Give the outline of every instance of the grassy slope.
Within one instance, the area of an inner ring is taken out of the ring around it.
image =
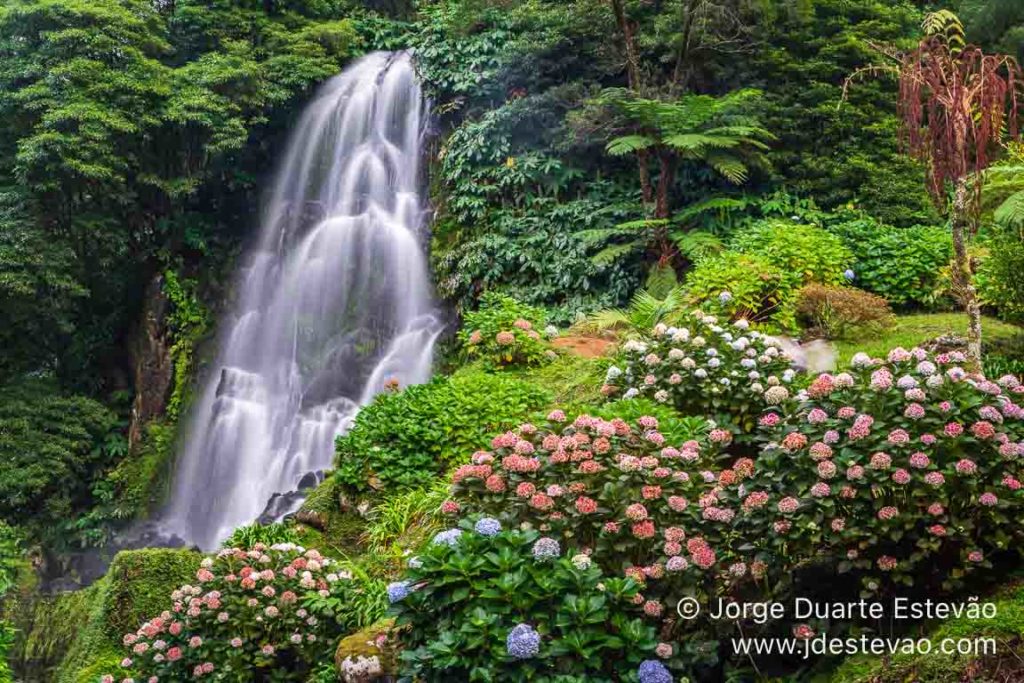
[[[925,655],[896,655],[887,661],[871,656],[858,656],[850,658],[839,667],[831,677],[832,683],[902,683],[908,681],[926,681],[930,683],[955,683],[961,681],[1020,681],[1024,676],[1024,584],[1016,583],[1003,589],[996,595],[981,601],[995,604],[997,612],[995,618],[971,620],[965,617],[949,620],[939,625],[927,636],[936,650],[944,638],[954,639],[990,637],[996,640],[996,656],[977,657],[962,655],[946,655],[936,652]]]
[[[899,346],[909,348],[939,336],[952,333],[967,335],[967,316],[961,313],[938,313],[936,314],[917,314],[898,317],[895,327],[882,335],[835,342],[839,354],[837,367],[844,367],[856,352],[862,351],[874,357],[883,357],[892,348]],[[1024,334],[1024,328],[1002,322],[993,318],[985,317],[983,323],[983,335],[990,340],[1010,338],[1018,334]]]

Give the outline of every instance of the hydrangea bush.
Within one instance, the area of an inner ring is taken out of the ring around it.
[[[750,432],[755,428],[757,418],[767,406],[780,404],[791,396],[788,386],[797,375],[792,363],[777,341],[752,329],[744,318],[729,324],[701,311],[689,311],[674,327],[658,324],[645,339],[627,341],[622,348],[622,366],[609,367],[602,391],[605,395],[629,398],[640,396],[673,405],[684,414],[707,416],[730,428],[735,434]]]
[[[758,463],[758,482],[773,493],[767,508],[774,513],[772,537],[780,544],[800,544],[804,556],[830,557],[842,571],[857,570],[867,594],[896,583],[933,582],[950,589],[962,575],[979,566],[989,566],[990,554],[1014,548],[1021,541],[1018,526],[1024,501],[1021,482],[1024,457],[1024,413],[1018,404],[1024,397],[1024,385],[1010,375],[994,382],[970,375],[959,365],[965,360],[958,352],[932,356],[921,349],[896,349],[884,360],[857,354],[848,372],[819,375],[783,409],[767,412],[760,421],[768,443]]]
[[[257,543],[251,549],[227,548],[203,560],[194,585],[185,585],[171,593],[169,608],[122,637],[126,651],[121,673],[104,675],[103,683],[126,680],[141,682],[200,680],[254,680],[263,675],[274,681],[305,681],[316,664],[329,655],[339,631],[336,621],[319,619],[302,605],[309,594],[327,596],[333,583],[350,579],[348,575],[336,572],[331,561],[316,551],[285,543],[269,547]]]
[[[654,628],[640,619],[634,606],[639,585],[623,577],[606,577],[587,555],[569,556],[558,540],[535,531],[506,530],[496,518],[481,518],[440,533],[419,556],[412,559],[406,580],[393,583],[388,590],[402,635],[402,674],[415,680],[443,682],[456,681],[527,680],[548,683],[559,681],[605,681],[632,680],[644,660],[652,656],[656,645]]]
[[[483,513],[510,528],[533,528],[560,542],[567,552],[584,554],[610,574],[631,578],[642,586],[635,603],[660,631],[659,659],[680,670],[698,663],[713,663],[715,656],[693,633],[708,635],[708,623],[676,620],[674,606],[682,596],[694,596],[703,601],[714,595],[751,589],[764,591],[772,561],[747,539],[760,539],[765,522],[761,509],[767,494],[749,487],[755,462],[742,457],[723,468],[716,455],[720,444],[729,442],[730,434],[722,429],[712,430],[706,442],[667,443],[655,418],[644,415],[634,422],[581,415],[571,421],[560,411],[554,410],[543,425],[523,424],[518,429],[494,437],[491,450],[474,453],[471,462],[454,471],[451,499],[442,506],[442,511],[456,518]]]
[[[540,364],[554,357],[554,353],[546,337],[552,334],[551,330],[541,331],[545,315],[543,309],[523,304],[505,295],[495,292],[487,292],[481,296],[478,310],[466,314],[463,326],[458,335],[465,357],[469,360],[481,359],[487,364],[494,367]]]

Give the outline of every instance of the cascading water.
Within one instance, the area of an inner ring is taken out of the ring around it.
[[[442,327],[434,308],[421,235],[425,213],[419,169],[426,110],[408,53],[373,53],[361,59],[325,85],[300,119],[265,211],[258,245],[247,260],[238,285],[238,301],[221,339],[217,363],[193,411],[166,520],[169,530],[204,548],[212,547],[235,527],[255,520],[274,494],[295,490],[303,478],[332,465],[335,437],[349,426],[358,409],[392,381],[405,385],[427,381],[431,371],[433,347]]]

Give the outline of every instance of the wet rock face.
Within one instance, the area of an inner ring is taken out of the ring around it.
[[[130,348],[135,396],[132,407],[128,438],[130,450],[141,441],[143,427],[148,422],[164,414],[173,379],[173,365],[170,351],[171,343],[167,322],[170,305],[163,291],[163,277],[158,275],[147,286],[142,316]]]

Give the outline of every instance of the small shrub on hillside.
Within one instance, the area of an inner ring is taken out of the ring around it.
[[[603,393],[628,399],[639,395],[659,403],[673,405],[683,414],[707,416],[739,433],[752,431],[760,414],[768,405],[779,403],[790,395],[786,385],[796,377],[789,358],[772,339],[750,328],[746,320],[720,324],[716,317],[693,311],[684,315],[675,327],[659,325],[645,339],[626,342],[622,348],[622,367],[609,367]]]
[[[730,248],[736,251],[756,255],[768,263],[781,269],[799,286],[811,283],[837,285],[846,281],[845,271],[850,268],[853,258],[850,251],[839,238],[822,228],[812,225],[774,219],[759,221],[739,231],[730,243]]]
[[[352,579],[333,571],[332,562],[315,551],[285,544],[268,547],[258,545],[249,550],[230,548],[204,559],[196,575],[196,585],[183,585],[169,596],[168,609],[142,624],[137,631],[124,634],[123,643],[127,651],[121,675],[104,675],[104,683],[130,677],[144,682],[154,675],[160,680],[175,681],[208,678],[212,680],[247,680],[304,681],[317,663],[330,655],[334,639],[340,635],[336,621],[316,618],[301,602],[310,595],[330,595],[332,584]]]
[[[499,374],[472,371],[457,373],[450,377],[439,377],[427,384],[408,387],[400,392],[379,394],[372,404],[361,411],[350,431],[337,440],[338,461],[334,476],[339,483],[359,492],[381,489],[421,487],[428,478],[441,474],[466,451],[471,451],[486,441],[492,432],[512,426],[523,415],[543,407],[551,401],[548,392],[529,383]]]
[[[495,292],[488,292],[480,297],[478,310],[466,314],[459,338],[466,358],[470,360],[481,359],[493,367],[533,365],[546,361],[554,353],[540,331],[543,326],[545,315],[542,309],[520,303],[508,296]]]
[[[1020,546],[1018,523],[1024,504],[1024,410],[1014,403],[1024,397],[1024,387],[1016,377],[1002,377],[998,383],[970,377],[959,365],[964,359],[959,353],[931,355],[920,349],[896,349],[884,361],[857,354],[848,373],[819,375],[792,404],[762,417],[768,443],[759,461],[755,482],[792,501],[788,509],[779,508],[776,542],[806,555],[832,559],[842,571],[857,570],[866,592],[894,583],[937,582],[950,589],[966,571],[989,564],[989,554]]]
[[[255,547],[258,543],[267,546],[284,543],[296,544],[298,540],[298,533],[289,525],[282,523],[259,524],[259,522],[236,528],[232,533],[222,544],[222,548]]]
[[[758,256],[731,251],[726,251],[719,255],[702,260],[687,276],[684,285],[688,300],[696,306],[708,301],[717,301],[716,307],[728,317],[746,319],[754,322],[771,324],[781,329],[795,329],[794,305],[795,293],[799,286],[783,269]]]
[[[496,518],[481,518],[473,524],[465,520],[462,527],[444,532],[413,561],[405,580],[388,586],[399,626],[403,627],[402,674],[421,681],[526,680],[550,683],[561,681],[607,681],[630,680],[644,660],[654,657],[655,630],[634,615],[638,584],[628,579],[608,577],[585,555],[569,556],[555,539],[534,531],[503,530]]]
[[[887,301],[883,298],[854,288],[812,284],[800,289],[797,306],[798,316],[805,326],[828,339],[839,339],[849,336],[875,334],[894,325],[895,319]]]
[[[838,236],[855,258],[850,267],[855,276],[853,281],[858,287],[881,296],[894,305],[912,305],[923,306],[931,303],[937,284],[939,271],[948,264],[952,254],[951,239],[948,229],[940,226],[920,226],[908,228],[898,228],[882,224],[867,216],[851,212],[840,216],[837,220],[829,224],[829,231]]]
[[[995,226],[987,241],[988,255],[982,260],[978,270],[977,283],[980,295],[984,303],[997,308],[1001,317],[1018,322],[1024,320],[1024,280],[1021,276],[1024,271],[1024,227]]]

